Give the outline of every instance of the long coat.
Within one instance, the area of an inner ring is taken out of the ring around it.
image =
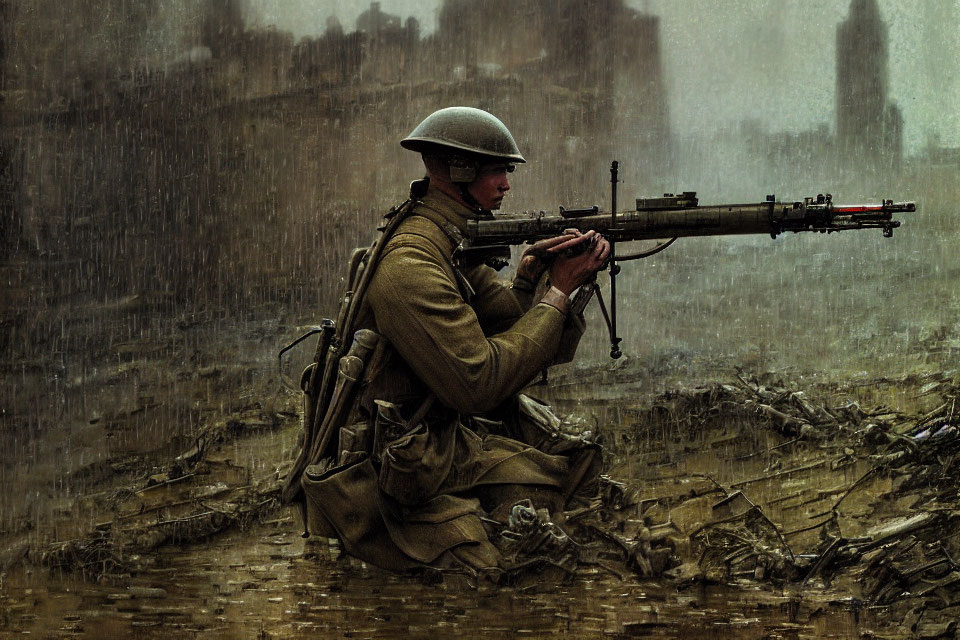
[[[456,249],[472,211],[432,186],[389,239],[372,279],[357,324],[374,330],[391,345],[341,433],[338,466],[314,465],[302,477],[311,532],[341,539],[348,553],[389,570],[450,563],[452,558],[477,570],[497,567],[501,556],[489,538],[504,504],[528,494],[547,495],[559,507],[578,488],[598,472],[599,460],[594,445],[574,445],[559,435],[558,421],[545,406],[519,393],[570,344],[578,341],[583,329],[582,318],[567,318],[565,313],[546,303],[533,303],[534,292],[511,286],[485,264],[463,265],[456,258]],[[409,421],[413,415],[422,415],[415,425]]]

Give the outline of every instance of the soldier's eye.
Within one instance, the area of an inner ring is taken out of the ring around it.
[[[511,165],[494,165],[490,166],[482,167],[479,172],[482,175],[496,175],[513,172],[515,166]]]

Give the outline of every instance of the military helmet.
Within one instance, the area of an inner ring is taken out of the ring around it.
[[[426,118],[400,143],[404,148],[419,152],[435,151],[456,156],[465,151],[470,156],[477,156],[514,163],[524,163],[525,160],[521,154],[511,133],[503,123],[493,115],[485,111],[469,107],[447,107],[434,112]]]

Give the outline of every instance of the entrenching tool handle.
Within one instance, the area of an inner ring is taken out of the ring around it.
[[[334,436],[352,407],[359,380],[370,356],[381,337],[373,330],[361,329],[354,334],[354,339],[348,352],[339,362],[336,384],[327,410],[317,431],[309,459],[309,464],[315,464],[326,457]]]
[[[326,456],[335,435],[352,409],[359,381],[362,376],[368,360],[375,349],[380,338],[378,334],[370,330],[360,330],[355,333],[353,342],[347,354],[338,360],[336,381],[332,386],[329,402],[323,406],[323,414],[317,413],[315,417],[322,417],[312,440],[305,441],[301,454],[286,480],[281,496],[284,503],[293,502],[301,493],[300,478],[307,467],[318,462]],[[305,499],[300,498],[300,510],[304,525],[304,537],[308,537]],[[326,387],[330,381],[324,381]]]
[[[316,422],[316,413],[326,411],[326,400],[323,396],[323,379],[326,369],[326,362],[330,357],[330,348],[335,336],[336,325],[333,321],[325,318],[318,329],[320,334],[306,386],[302,389],[306,397],[303,420],[303,446],[281,489],[281,503],[287,504],[295,500],[300,491],[299,477],[307,465],[310,446],[313,441]]]
[[[345,381],[341,381],[342,375],[351,373],[351,367],[344,373],[342,361],[347,358],[354,358],[361,362],[361,372],[364,364],[380,338],[375,332],[368,330],[358,330],[355,335],[348,354],[335,363],[332,360],[334,353],[331,346],[332,330],[325,334],[318,345],[318,354],[324,354],[318,359],[310,380],[308,406],[304,416],[304,444],[298,457],[284,483],[281,493],[281,502],[285,504],[295,501],[301,491],[299,479],[305,468],[319,459],[314,453],[325,450],[330,439],[328,422],[338,397],[342,395]],[[334,364],[336,364],[336,380],[332,379],[334,375]]]

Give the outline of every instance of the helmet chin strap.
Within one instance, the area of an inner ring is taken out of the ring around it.
[[[483,209],[482,207],[472,195],[469,191],[469,183],[461,182],[455,183],[465,204],[476,211],[480,215],[491,213]]]
[[[448,159],[449,174],[452,182],[457,188],[462,199],[467,206],[475,210],[478,214],[482,216],[487,213],[469,191],[468,186],[477,178],[479,167],[479,163],[471,159],[455,156],[453,156]]]
[[[463,157],[443,155],[434,156],[424,153],[423,159],[429,175],[435,175],[438,181],[454,187],[461,201],[477,215],[484,218],[493,216],[490,212],[482,207],[469,190],[469,186],[478,176],[479,166],[478,162]]]

